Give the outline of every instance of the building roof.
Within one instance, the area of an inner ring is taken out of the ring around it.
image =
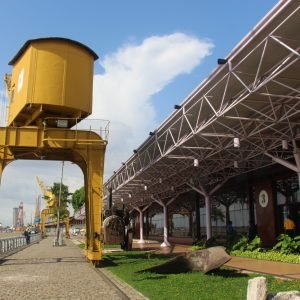
[[[206,192],[212,194],[218,187],[234,177],[277,163],[283,164],[296,172],[300,171],[293,155],[300,146],[300,50],[299,30],[300,24],[300,5],[298,1],[282,0],[270,12],[232,51],[214,71],[201,83],[195,89],[160,126],[151,133],[140,146],[135,149],[134,154],[104,183],[104,191],[106,200],[112,188],[113,203],[122,203],[134,206],[144,206],[154,200],[169,199],[192,189],[197,190],[204,195]]]

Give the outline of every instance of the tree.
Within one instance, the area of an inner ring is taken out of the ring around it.
[[[70,202],[68,198],[70,194],[67,186],[63,184],[62,184],[61,188],[60,207],[58,207],[59,205],[60,184],[60,183],[55,182],[51,188],[50,189],[51,193],[55,196],[56,201],[54,207],[52,208],[53,214],[52,212],[51,218],[57,222],[58,210],[60,215],[60,220],[62,220],[69,216],[69,212],[67,208],[68,207],[68,203]]]
[[[71,202],[75,212],[79,210],[81,206],[85,203],[85,190],[84,186],[77,190],[73,193]]]
[[[61,205],[63,202],[68,203],[68,198],[70,194],[67,186],[63,184],[62,183],[61,192]],[[55,195],[57,199],[59,199],[60,189],[60,183],[54,182],[52,187],[50,188],[51,192]]]
[[[223,193],[216,196],[215,197],[216,202],[217,202],[224,206],[226,211],[225,216],[226,223],[227,225],[230,220],[230,209],[229,209],[232,204],[238,201],[239,197],[237,193],[234,191],[230,191],[226,192],[223,192]]]

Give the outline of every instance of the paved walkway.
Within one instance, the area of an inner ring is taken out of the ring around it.
[[[296,264],[270,261],[239,257],[233,257],[229,262],[225,264],[226,266],[244,271],[248,271],[266,274],[274,275],[280,277],[291,279],[296,279],[300,280],[300,264]]]
[[[145,299],[142,295],[138,293],[130,287],[114,278],[108,271],[103,271],[100,269],[95,269],[86,260],[83,255],[83,251],[70,240],[66,240],[66,246],[60,247],[52,247],[53,236],[46,239],[0,261],[0,300],[15,299],[86,299]]]
[[[300,264],[296,264],[270,261],[253,259],[249,258],[235,257],[233,256],[229,262],[225,264],[225,266],[243,271],[255,272],[256,273],[268,274],[284,278],[293,279],[300,279]],[[159,253],[174,255],[190,251],[191,245],[183,245],[177,244],[167,248],[161,248],[160,243],[153,241],[147,241],[143,244],[139,244],[136,239],[133,245],[134,250],[138,250],[138,249],[151,251],[155,251],[155,250]]]

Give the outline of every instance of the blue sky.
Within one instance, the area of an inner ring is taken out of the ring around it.
[[[111,175],[142,141],[146,138],[149,131],[155,129],[173,110],[174,104],[180,103],[195,87],[217,67],[217,58],[226,57],[231,50],[278,1],[272,0],[255,0],[247,1],[235,0],[223,1],[219,0],[201,1],[197,0],[175,1],[168,0],[162,1],[88,1],[71,0],[17,1],[10,0],[1,2],[0,25],[0,78],[11,71],[8,62],[28,39],[51,36],[61,36],[79,41],[90,47],[101,57],[95,64],[94,95],[94,110],[93,117],[110,119],[112,123],[105,170],[106,178]],[[12,217],[12,208],[23,200],[28,221],[34,210],[35,200],[39,192],[35,179],[37,174],[49,185],[60,180],[60,162],[30,162],[22,161],[15,162],[4,171],[0,193],[0,222],[10,226]],[[75,165],[66,164],[65,183],[69,185],[71,192],[83,185],[82,173]],[[0,83],[0,97],[3,101],[4,81]]]

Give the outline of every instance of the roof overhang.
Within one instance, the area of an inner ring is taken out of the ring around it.
[[[197,190],[204,195],[215,190],[232,178],[273,164],[279,163],[296,172],[300,172],[300,159],[295,158],[295,154],[298,150],[300,137],[300,43],[299,35],[300,21],[300,6],[298,1],[281,1],[238,45],[226,58],[225,64],[221,65],[182,102],[181,108],[177,110],[154,131],[135,152],[104,184],[104,194],[107,199],[111,187],[114,204],[123,202],[133,207],[146,205],[156,199],[169,199],[192,189]]]

